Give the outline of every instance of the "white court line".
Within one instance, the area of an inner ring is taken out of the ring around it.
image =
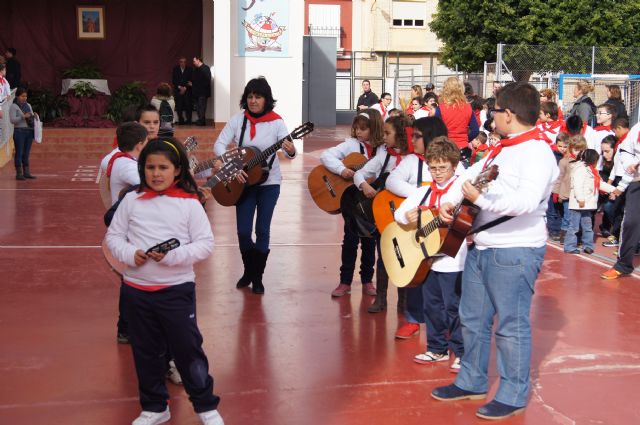
[[[611,263],[607,263],[601,260],[598,260],[591,257],[588,257],[584,255],[577,255],[577,257],[586,261],[596,264],[601,265],[609,269],[613,266],[612,265]],[[559,246],[557,246],[553,244],[547,243],[547,246],[555,249],[559,251],[564,252],[563,248]],[[630,276],[640,280],[640,276],[635,272],[629,275]]]

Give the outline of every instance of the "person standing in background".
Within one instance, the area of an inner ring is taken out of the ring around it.
[[[187,59],[184,57],[180,57],[178,64],[173,68],[172,75],[172,83],[174,87],[174,93],[176,105],[176,111],[178,118],[178,125],[188,124],[189,126],[192,122],[192,113],[193,109],[192,96],[192,88],[188,84],[193,78],[193,69],[187,66]]]
[[[19,87],[21,79],[21,67],[20,63],[16,59],[17,52],[15,48],[9,47],[5,53],[7,71],[6,69],[6,77],[12,89]]]
[[[198,120],[195,125],[202,126],[206,126],[206,116],[207,100],[211,95],[211,72],[209,66],[203,63],[201,56],[195,56],[193,59],[193,63],[195,68],[193,71],[193,77],[190,83],[192,88],[192,96],[196,103],[196,111],[198,115]]]
[[[370,82],[367,78],[362,83],[363,92],[358,99],[357,106],[358,111],[364,110],[369,108],[376,104],[378,104],[379,100],[376,94],[371,91]]]

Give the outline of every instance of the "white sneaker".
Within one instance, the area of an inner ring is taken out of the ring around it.
[[[205,412],[198,414],[201,420],[204,425],[224,425],[224,422],[221,416],[217,410],[213,410]]]
[[[132,423],[132,425],[157,425],[170,421],[171,415],[168,406],[164,412],[158,412],[142,411],[139,417],[135,419]]]
[[[421,364],[428,364],[445,361],[449,360],[449,353],[438,354],[428,351],[425,353],[416,355],[414,358],[414,362]]]
[[[179,372],[176,367],[174,360],[170,360],[169,363],[169,369],[166,376],[171,382],[177,385],[182,385],[182,381],[181,376]]]
[[[461,367],[461,358],[457,357],[454,360],[454,361],[450,367],[451,372],[453,373],[457,373],[460,371]]]

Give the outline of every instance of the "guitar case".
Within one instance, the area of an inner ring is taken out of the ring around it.
[[[359,237],[372,238],[380,236],[376,226],[372,206],[373,202],[373,198],[367,198],[354,184],[346,189],[341,198],[340,209],[346,224],[352,232],[358,235]],[[385,187],[385,183],[389,173],[382,173],[371,185],[376,191],[380,191]]]

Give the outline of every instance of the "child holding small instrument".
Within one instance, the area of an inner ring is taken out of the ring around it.
[[[414,361],[421,364],[449,361],[449,350],[455,354],[455,359],[451,366],[451,371],[457,373],[460,368],[460,362],[464,352],[458,312],[461,290],[461,278],[467,251],[466,243],[463,243],[454,259],[448,256],[438,256],[434,260],[425,282],[420,288],[422,292],[424,314],[427,331],[427,348],[425,353],[416,355]],[[445,137],[439,137],[430,143],[426,151],[425,159],[434,181],[429,185],[416,189],[401,205],[396,211],[395,218],[401,224],[417,223],[421,208],[440,208],[441,196],[446,193],[456,179],[455,171],[460,159],[460,152],[456,145]]]
[[[116,212],[106,236],[107,244],[116,258],[126,264],[123,278],[130,338],[139,385],[140,402],[143,411],[131,425],[160,424],[171,419],[168,404],[169,395],[164,382],[166,367],[166,352],[172,353],[190,399],[202,422],[209,425],[223,425],[223,421],[216,409],[220,400],[213,392],[213,379],[208,372],[208,360],[202,348],[202,339],[196,320],[194,263],[206,259],[212,252],[214,243],[210,223],[198,199],[196,183],[190,173],[186,152],[180,143],[173,139],[158,139],[148,143],[139,156],[140,190],[127,193]],[[172,238],[178,239],[180,246],[166,253],[147,251],[150,247]]]
[[[338,145],[323,152],[320,158],[323,165],[330,171],[348,180],[354,177],[355,171],[348,168],[343,164],[342,160],[351,153],[358,152],[365,156],[368,160],[379,153],[383,155],[386,149],[383,145],[383,121],[378,111],[369,109],[354,117],[351,129],[351,136]],[[376,290],[372,282],[373,276],[373,268],[375,260],[375,240],[371,238],[361,238],[348,227],[345,223],[342,247],[340,274],[340,283],[331,293],[332,297],[340,297],[350,294],[357,254],[358,245],[361,245],[360,276],[364,291],[367,295],[376,296]]]

